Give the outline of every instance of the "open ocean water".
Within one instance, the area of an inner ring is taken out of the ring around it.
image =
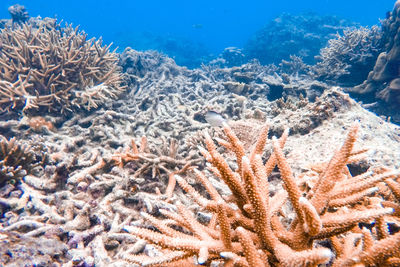
[[[373,1],[351,0],[338,0],[274,1],[212,1],[208,0],[198,1],[159,0],[141,1],[126,1],[118,0],[112,1],[98,0],[80,1],[76,0],[64,1],[31,0],[19,1],[7,1],[1,1],[0,10],[0,18],[9,18],[7,7],[17,3],[25,6],[31,16],[54,17],[74,25],[80,25],[80,28],[93,37],[102,37],[105,43],[114,43],[121,51],[128,46],[138,50],[145,50],[150,49],[159,50],[173,57],[177,50],[184,54],[177,58],[177,63],[185,64],[185,60],[179,60],[183,57],[190,57],[190,50],[194,51],[193,58],[207,55],[207,59],[218,55],[227,47],[243,47],[252,35],[272,20],[283,13],[288,13],[296,15],[306,12],[314,12],[318,15],[333,15],[367,26],[378,24],[380,19],[384,19],[386,12],[392,10],[394,0],[377,0]]]

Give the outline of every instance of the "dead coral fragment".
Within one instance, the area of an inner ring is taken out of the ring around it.
[[[387,233],[386,237],[378,238],[375,225],[372,230],[358,228],[358,223],[370,223],[377,219],[377,224],[386,224],[386,216],[397,216],[392,207],[366,204],[369,196],[377,191],[376,184],[385,180],[397,180],[400,172],[383,169],[376,172],[372,171],[352,177],[346,165],[355,162],[363,151],[353,152],[358,126],[352,127],[343,145],[334,155],[309,191],[304,192],[298,184],[299,179],[292,171],[282,151],[287,135],[287,131],[280,140],[273,140],[273,153],[264,164],[262,157],[267,139],[268,127],[264,128],[258,139],[255,147],[249,154],[231,129],[225,123],[224,130],[228,140],[217,141],[236,154],[237,169],[233,169],[222,156],[210,136],[206,134],[205,141],[208,151],[202,149],[202,154],[213,166],[213,172],[228,185],[232,193],[229,197],[221,196],[202,172],[195,171],[196,176],[206,189],[210,198],[204,197],[183,178],[176,175],[176,179],[179,184],[203,210],[213,214],[208,225],[200,223],[182,204],[177,204],[178,215],[165,210],[159,210],[167,219],[157,219],[147,214],[142,215],[157,228],[158,232],[135,226],[126,226],[125,230],[162,248],[163,256],[154,258],[150,265],[165,266],[196,255],[198,263],[210,266],[217,262],[235,266],[315,266],[337,261],[340,266],[370,266],[397,260],[394,256],[400,247],[398,235]],[[285,189],[270,198],[268,178],[277,164]],[[337,257],[331,248],[321,247],[317,241],[331,238]],[[134,263],[141,263],[143,256],[130,256],[125,259]],[[291,215],[282,211],[282,207],[292,207]],[[360,237],[364,238],[364,245],[356,242]],[[359,234],[366,231],[365,237]],[[352,250],[351,245],[357,246]],[[392,206],[397,204],[390,202]]]
[[[171,197],[176,184],[174,174],[178,174],[183,173],[194,166],[201,161],[195,154],[191,153],[186,158],[180,158],[178,154],[178,146],[175,139],[171,139],[168,144],[166,141],[159,147],[151,149],[148,144],[147,138],[144,135],[141,139],[140,146],[138,147],[134,139],[131,140],[131,147],[122,152],[116,153],[112,156],[113,163],[122,168],[128,163],[131,162],[135,163],[137,169],[132,177],[149,176],[151,171],[151,178],[155,178],[157,176],[161,176],[162,173],[167,173],[169,181],[166,191],[167,198]]]
[[[124,88],[121,84],[121,75],[117,69],[117,57],[115,53],[109,51],[109,46],[102,46],[102,40],[86,39],[88,35],[69,26],[63,27],[47,27],[43,24],[37,28],[26,22],[16,29],[12,30],[6,27],[0,33],[0,109],[20,109],[27,110],[31,108],[64,111],[73,107],[82,107],[88,109],[95,108],[106,99],[113,97]]]

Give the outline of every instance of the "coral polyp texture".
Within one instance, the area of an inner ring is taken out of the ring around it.
[[[289,131],[285,131],[280,139],[272,138],[273,151],[268,159],[263,160],[264,148],[268,140],[268,126],[263,128],[254,147],[249,153],[228,125],[224,125],[225,139],[217,139],[218,143],[232,152],[236,156],[235,169],[226,161],[209,135],[205,133],[205,143],[208,150],[201,149],[202,154],[211,165],[210,170],[230,188],[231,195],[227,196],[220,193],[204,172],[196,170],[195,175],[205,188],[209,197],[204,197],[181,176],[176,175],[177,182],[210,217],[208,222],[199,222],[194,214],[181,204],[176,204],[177,213],[166,210],[159,210],[165,219],[156,218],[146,213],[141,213],[158,231],[151,230],[136,226],[124,226],[127,232],[154,244],[162,250],[163,254],[157,257],[138,256],[126,256],[126,260],[137,264],[166,266],[170,264],[181,263],[192,264],[194,255],[197,263],[209,266],[224,264],[231,266],[316,266],[320,264],[330,264],[334,266],[386,266],[392,262],[400,262],[400,232],[395,233],[388,230],[388,223],[399,224],[399,171],[379,168],[353,175],[349,171],[348,164],[353,164],[364,157],[365,150],[354,150],[359,125],[352,125],[343,144],[327,163],[315,165],[310,171],[295,176],[284,155],[283,149]],[[270,190],[269,179],[277,165],[285,189],[274,192]]]
[[[38,27],[25,23],[20,26],[16,25],[15,29],[5,28],[1,30],[0,37],[0,109],[5,110],[28,110],[33,108],[48,111],[56,111],[63,112],[74,107],[88,109],[95,108],[106,99],[114,97],[123,90],[121,74],[117,68],[117,54],[109,50],[110,46],[103,46],[101,39],[97,40],[93,39],[88,40],[85,33],[69,26],[63,27],[48,27],[44,24]]]

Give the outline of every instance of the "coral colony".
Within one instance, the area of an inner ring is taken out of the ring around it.
[[[70,25],[62,26],[54,19],[30,18],[24,6],[16,5],[9,9],[12,20],[0,20],[0,256],[1,266],[200,266],[400,266],[400,127],[388,121],[400,122],[398,110],[400,83],[399,64],[400,0],[380,28],[347,28],[327,42],[314,65],[294,54],[277,65],[262,65],[255,60],[245,63],[246,49],[227,48],[222,57],[194,70],[176,65],[172,59],[154,51],[140,52],[128,47],[119,55],[99,39],[88,39],[86,34]],[[380,117],[364,108],[380,112]],[[251,40],[253,49],[259,46]]]
[[[88,108],[95,108],[101,102],[108,98],[113,97],[122,90],[120,74],[117,70],[117,57],[115,53],[109,52],[109,47],[101,46],[101,40],[86,40],[86,34],[71,26],[61,27],[57,25],[50,27],[44,23],[37,28],[26,22],[14,30],[3,30],[0,35],[2,48],[0,62],[0,76],[1,80],[0,87],[0,109],[19,108],[25,110],[33,108],[46,108],[50,110],[60,110],[69,109],[74,106]]]

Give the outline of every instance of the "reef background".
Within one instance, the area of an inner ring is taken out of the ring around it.
[[[191,67],[199,67],[201,63],[205,63],[221,54],[226,47],[234,47],[243,48],[251,37],[270,22],[284,13],[288,13],[295,16],[311,12],[315,13],[319,16],[333,16],[366,26],[379,25],[379,19],[385,19],[385,13],[393,7],[393,0],[371,1],[366,2],[361,0],[347,1],[334,1],[330,0],[320,1],[309,0],[305,1],[279,1],[269,2],[253,0],[244,4],[240,1],[220,1],[184,2],[176,0],[166,2],[158,0],[146,1],[115,1],[111,4],[106,1],[69,1],[49,2],[41,0],[25,1],[17,1],[5,0],[0,5],[0,18],[8,18],[7,7],[17,3],[23,5],[29,10],[31,16],[56,17],[74,25],[79,25],[92,37],[102,37],[107,44],[112,42],[122,50],[129,46],[137,50],[155,49],[173,57],[178,64]]]
[[[290,129],[284,153],[295,174],[303,174],[331,157],[355,121],[360,125],[355,148],[369,148],[366,158],[349,164],[349,171],[358,174],[370,169],[383,168],[400,169],[400,133],[398,112],[400,83],[398,69],[392,67],[399,63],[400,1],[382,23],[382,27],[363,27],[350,21],[312,14],[296,15],[282,15],[258,31],[243,49],[235,47],[226,48],[219,56],[195,69],[181,66],[170,57],[157,51],[141,51],[128,47],[117,53],[97,39],[87,38],[81,30],[62,25],[52,18],[30,17],[20,6],[10,10],[12,20],[1,20],[1,39],[0,128],[1,138],[0,153],[1,261],[11,266],[64,264],[68,266],[121,266],[130,264],[131,255],[161,256],[162,250],[128,233],[125,226],[137,226],[153,229],[142,212],[162,218],[160,210],[176,211],[177,202],[185,204],[203,223],[210,221],[210,214],[202,211],[179,187],[170,188],[171,175],[178,173],[203,194],[203,189],[191,171],[195,167],[211,176],[211,171],[198,149],[204,146],[204,131],[214,138],[222,138],[222,129],[208,125],[205,116],[209,110],[221,113],[247,150],[251,148],[265,121],[270,125],[269,137],[280,136],[286,128]],[[270,195],[286,190],[276,169],[270,177]],[[281,44],[278,59],[255,52],[259,59],[247,58],[251,51],[275,51],[277,44],[265,42],[269,38]],[[399,236],[400,225],[397,211],[387,224],[388,236]],[[218,178],[212,177],[211,183],[224,196],[230,195],[229,190]],[[231,153],[221,148],[221,153],[233,169],[236,165]],[[386,190],[383,195],[398,205],[390,190]],[[12,36],[22,36],[28,32],[25,37],[33,42],[22,42]],[[262,156],[266,159],[271,153],[271,142]],[[289,204],[286,211],[289,219],[294,217]],[[328,27],[310,27],[309,21]],[[381,192],[370,197],[376,200]],[[396,176],[393,180],[398,184],[400,179]]]

